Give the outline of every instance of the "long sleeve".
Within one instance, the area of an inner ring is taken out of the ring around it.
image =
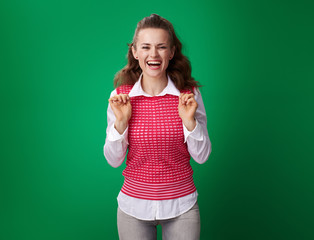
[[[207,120],[206,113],[204,105],[201,94],[197,88],[194,93],[196,102],[198,103],[198,107],[195,114],[196,123],[196,127],[192,131],[188,131],[183,123],[184,130],[185,140],[187,142],[188,150],[191,156],[197,163],[201,164],[206,162],[210,154],[212,149],[210,140],[208,135],[207,126]]]
[[[116,119],[112,109],[108,103],[107,116],[107,124],[106,135],[107,135],[104,147],[104,155],[108,163],[113,167],[119,167],[123,162],[125,158],[127,150],[128,144],[128,127],[121,136],[114,126],[115,119]],[[113,90],[110,96],[111,97],[116,94],[116,90]]]
[[[201,94],[197,88],[194,93],[195,95],[195,99],[198,103],[198,107],[195,114],[196,122],[196,127],[192,131],[188,131],[183,123],[183,125],[185,140],[187,142],[188,150],[192,158],[197,162],[201,164],[206,162],[211,152],[211,143],[208,135],[207,126],[207,119],[204,105]],[[106,141],[104,147],[104,153],[105,157],[110,165],[114,167],[119,167],[123,162],[125,158],[127,150],[128,144],[128,127],[125,131],[121,136],[114,127],[115,116],[109,104],[108,103],[107,115],[107,119],[108,123],[106,132],[107,136]],[[116,95],[116,90],[114,90],[109,97]]]

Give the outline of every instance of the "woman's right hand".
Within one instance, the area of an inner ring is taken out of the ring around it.
[[[124,132],[128,125],[128,122],[131,117],[132,108],[131,105],[129,96],[126,94],[120,94],[114,96],[109,99],[109,103],[115,115],[116,119],[115,123],[114,125],[117,131],[121,134]]]

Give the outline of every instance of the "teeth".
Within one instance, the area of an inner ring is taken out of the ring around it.
[[[161,64],[161,62],[157,61],[149,61],[146,63],[151,64]]]

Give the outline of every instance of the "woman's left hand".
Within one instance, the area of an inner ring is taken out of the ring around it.
[[[179,106],[178,104],[179,115],[181,118],[183,122],[183,123],[188,130],[191,131],[195,128],[196,124],[195,115],[196,110],[198,106],[193,93],[189,94],[187,94],[181,93],[179,99]]]

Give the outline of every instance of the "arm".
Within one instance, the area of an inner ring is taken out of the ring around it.
[[[110,105],[111,104],[108,104],[107,115],[107,123],[106,136],[107,134],[106,141],[104,147],[104,155],[109,164],[113,167],[119,167],[122,163],[124,161],[128,145],[128,128],[126,128],[122,134],[119,133],[115,127],[116,118],[114,113]],[[111,93],[110,98],[116,95],[116,91],[115,90]]]
[[[194,98],[198,105],[194,116],[196,120],[196,124],[195,128],[191,131],[188,130],[184,124],[183,125],[184,130],[185,140],[188,146],[188,150],[192,158],[197,162],[201,164],[206,162],[210,154],[212,149],[210,140],[208,135],[207,126],[207,119],[204,105],[201,94],[197,88],[194,93],[195,94]]]

